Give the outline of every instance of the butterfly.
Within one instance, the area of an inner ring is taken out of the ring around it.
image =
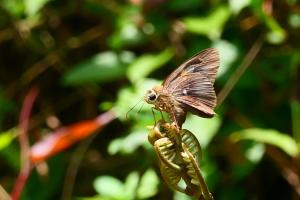
[[[146,92],[143,99],[148,103],[154,105],[154,109],[168,113],[170,120],[175,123],[175,124],[180,130],[186,118],[187,112],[189,112],[198,116],[206,118],[210,118],[214,116],[215,112],[214,111],[217,101],[216,95],[213,86],[215,81],[218,68],[220,63],[219,54],[217,50],[213,48],[209,48],[200,52],[182,64],[163,81],[162,85],[156,86]]]

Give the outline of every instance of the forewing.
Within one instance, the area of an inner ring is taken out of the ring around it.
[[[213,85],[209,79],[201,73],[195,73],[191,74],[187,74],[183,76],[177,78],[172,84],[174,87],[169,88],[169,91],[172,95],[175,100],[185,109],[197,115],[204,117],[211,117],[216,113],[212,110],[216,107],[216,95],[214,90]]]
[[[208,48],[200,52],[196,55],[182,64],[173,72],[167,77],[163,84],[164,87],[169,87],[178,77],[183,76],[186,74],[200,73],[207,78],[213,84],[215,80],[218,67],[219,67],[219,54],[217,50],[217,49],[212,48]]]

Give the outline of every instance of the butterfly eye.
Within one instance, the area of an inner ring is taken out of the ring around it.
[[[156,95],[152,93],[152,94],[149,95],[148,98],[150,101],[154,101],[156,99]]]

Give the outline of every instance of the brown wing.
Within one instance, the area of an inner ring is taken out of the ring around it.
[[[169,87],[172,83],[175,80],[179,77],[185,74],[190,73],[200,73],[207,77],[210,81],[213,84],[215,80],[218,67],[219,67],[219,54],[217,50],[217,49],[212,48],[208,48],[200,52],[196,55],[182,64],[173,72],[169,75],[163,83],[164,88],[165,87]]]
[[[188,74],[179,77],[172,82],[172,87],[168,88],[170,92],[176,101],[180,103],[181,107],[199,116],[204,117],[211,117],[216,113],[212,110],[216,107],[216,95],[214,90],[213,85],[209,79],[201,73],[191,73],[193,74]]]

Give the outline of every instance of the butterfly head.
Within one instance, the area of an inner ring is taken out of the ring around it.
[[[145,95],[144,98],[146,102],[150,104],[154,104],[156,102],[158,95],[153,89],[149,90],[148,90]]]
[[[155,104],[156,103],[159,96],[161,92],[162,88],[162,86],[157,86],[147,91],[144,97],[144,99],[147,103],[151,104]]]

